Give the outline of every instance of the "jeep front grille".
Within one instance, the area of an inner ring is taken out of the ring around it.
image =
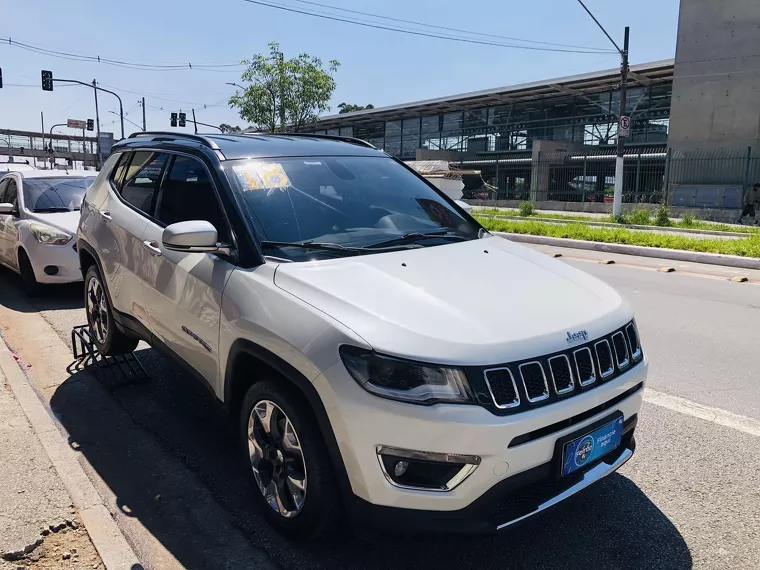
[[[544,371],[540,362],[535,361],[519,365],[520,373],[528,401],[532,403],[541,401],[549,397],[549,391]]]
[[[595,349],[601,378],[606,378],[615,372],[609,340],[603,339],[595,344]]]
[[[520,398],[514,378],[511,372],[508,368],[496,368],[483,371],[485,380],[493,401],[497,408],[503,409],[507,409],[519,406],[520,402]]]
[[[608,382],[631,369],[643,361],[643,353],[635,324],[633,320],[623,327],[603,336],[560,352],[480,369],[479,380],[472,380],[474,388],[479,383],[478,400],[498,414],[516,413],[537,406],[547,405],[554,401],[569,398]]]
[[[562,354],[548,359],[551,374],[555,391],[559,395],[567,393],[574,389],[574,382],[569,359],[566,355]]]

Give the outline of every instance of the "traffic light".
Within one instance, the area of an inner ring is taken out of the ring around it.
[[[180,112],[179,115],[179,127],[185,127],[186,125],[186,115],[184,112]]]
[[[42,85],[42,91],[53,91],[53,75],[51,71],[43,70],[41,71]]]
[[[92,119],[87,119],[87,124],[86,129],[89,131],[94,131],[94,120]]]
[[[173,112],[170,115],[170,123],[171,127],[176,127],[177,125],[177,113]]]

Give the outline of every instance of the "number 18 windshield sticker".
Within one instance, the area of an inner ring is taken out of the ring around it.
[[[267,196],[271,195],[277,190],[284,192],[290,185],[290,181],[285,171],[280,163],[256,162],[249,162],[243,165],[232,167],[244,191],[262,191],[266,190]]]

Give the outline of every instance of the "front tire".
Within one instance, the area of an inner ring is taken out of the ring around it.
[[[127,336],[116,328],[108,296],[101,276],[96,266],[91,264],[86,273],[85,280],[85,308],[92,339],[99,353],[104,356],[113,356],[128,353],[134,351],[140,341]]]
[[[338,527],[343,515],[341,496],[326,447],[315,418],[299,393],[281,380],[263,380],[251,386],[244,399],[240,415],[241,451],[250,472],[255,499],[265,517],[272,526],[283,534],[299,539],[314,540],[328,538]]]
[[[37,280],[29,257],[23,249],[19,249],[18,254],[18,259],[19,273],[22,279],[26,293],[33,296],[37,294],[41,291],[41,285]]]

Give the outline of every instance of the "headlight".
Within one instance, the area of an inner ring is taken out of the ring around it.
[[[31,223],[29,227],[31,232],[37,241],[44,244],[57,245],[64,245],[72,239],[72,236],[60,230],[42,223]]]
[[[474,401],[469,383],[463,370],[455,368],[422,364],[379,355],[370,351],[343,345],[340,350],[342,361],[353,378],[366,390],[379,396],[401,401],[422,404],[430,404],[438,402],[451,403],[470,403]]]

